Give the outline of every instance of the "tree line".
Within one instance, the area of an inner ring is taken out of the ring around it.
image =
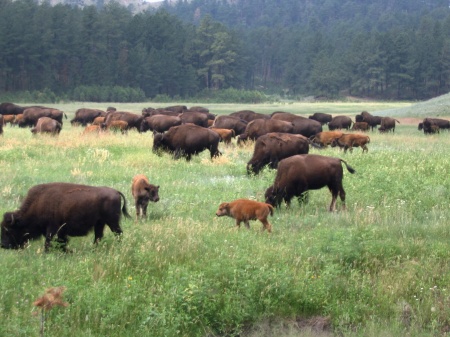
[[[179,0],[175,5],[164,4],[160,9],[134,14],[126,8],[114,2],[99,7],[89,6],[83,8],[62,4],[52,6],[46,3],[40,5],[31,0],[0,0],[0,92],[6,93],[39,91],[49,91],[60,97],[92,99],[92,91],[101,99],[111,99],[111,92],[121,100],[136,100],[159,97],[179,98],[204,97],[226,90],[259,91],[282,96],[297,97],[311,95],[332,98],[343,94],[390,99],[424,99],[450,92],[450,12],[446,1],[352,1],[340,2],[332,0],[316,2],[292,0],[234,1]]]

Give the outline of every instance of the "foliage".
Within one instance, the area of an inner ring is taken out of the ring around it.
[[[244,335],[252,325],[267,321],[287,321],[314,316],[330,317],[335,333],[348,336],[387,335],[433,336],[445,334],[449,325],[448,298],[450,256],[448,248],[450,233],[448,229],[450,186],[446,175],[450,158],[446,155],[450,140],[448,132],[426,137],[415,125],[402,122],[393,134],[370,133],[369,153],[363,154],[357,149],[345,155],[334,147],[310,152],[344,158],[356,171],[355,175],[344,174],[344,185],[348,210],[330,213],[326,210],[331,198],[328,189],[312,191],[308,204],[278,208],[271,219],[273,234],[260,233],[260,223],[251,221],[251,230],[235,228],[231,218],[217,218],[214,214],[220,202],[241,198],[263,200],[265,189],[273,182],[275,171],[266,169],[257,177],[248,177],[245,168],[253,149],[252,144],[243,147],[219,145],[223,156],[211,161],[208,153],[203,153],[189,162],[151,154],[152,137],[149,133],[107,134],[83,137],[81,128],[65,123],[59,137],[32,136],[28,129],[5,126],[0,147],[0,164],[6,174],[0,175],[0,214],[16,209],[30,187],[42,182],[63,181],[113,187],[125,193],[132,214],[131,178],[136,174],[143,173],[160,186],[160,202],[149,205],[149,219],[141,221],[122,219],[123,238],[118,242],[107,228],[103,241],[97,246],[92,246],[92,233],[86,237],[72,238],[69,243],[72,253],[43,252],[43,240],[32,241],[26,249],[19,251],[0,250],[0,310],[3,320],[0,326],[0,336],[34,336],[39,328],[39,321],[31,313],[33,301],[47,288],[57,285],[65,285],[64,301],[70,304],[63,310],[50,310],[46,330],[47,336],[167,336]],[[251,105],[253,111],[269,113],[278,110],[304,114],[315,111],[353,114],[366,109],[377,115],[380,103],[356,103]],[[244,105],[204,105],[215,113],[222,114],[249,108]],[[114,104],[119,109],[140,113],[145,104]],[[69,121],[80,104],[54,105],[67,112]],[[92,107],[107,105],[95,103]]]

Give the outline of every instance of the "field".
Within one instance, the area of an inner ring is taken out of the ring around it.
[[[369,153],[363,154],[359,147],[347,155],[335,148],[313,149],[309,152],[344,158],[357,172],[352,175],[345,170],[343,183],[347,196],[347,211],[342,211],[338,200],[338,212],[327,212],[332,197],[327,189],[311,191],[309,203],[301,205],[293,201],[290,209],[282,205],[270,219],[274,233],[261,232],[260,222],[251,222],[251,229],[235,229],[234,219],[214,217],[220,202],[243,198],[263,201],[265,189],[273,183],[275,171],[266,169],[258,176],[247,176],[245,167],[253,151],[252,144],[243,147],[219,145],[222,157],[210,161],[207,151],[189,162],[172,159],[167,153],[160,157],[152,153],[152,137],[150,133],[109,134],[82,136],[82,127],[72,127],[69,122],[78,107],[106,108],[109,104],[74,103],[54,105],[69,114],[59,137],[33,136],[28,129],[5,127],[0,142],[0,214],[17,209],[30,187],[39,183],[61,181],[112,187],[124,193],[132,219],[122,219],[123,237],[119,242],[106,227],[104,240],[97,247],[92,244],[94,234],[69,240],[70,254],[64,254],[55,249],[48,253],[43,253],[44,239],[33,241],[22,251],[0,250],[0,336],[40,336],[41,313],[32,303],[51,287],[66,286],[63,298],[70,305],[49,310],[45,319],[45,336],[332,336],[435,336],[450,333],[450,178],[450,135],[447,131],[429,137],[417,130],[417,121],[424,116],[407,103],[356,102],[352,103],[321,103],[271,104],[250,106],[208,105],[212,113],[223,114],[245,109],[268,113],[279,110],[305,114],[316,112],[353,115],[365,110],[375,114],[386,114],[401,119],[394,134],[370,133]],[[130,190],[132,176],[145,173],[152,183],[160,186],[160,202],[149,204],[149,218],[144,221],[134,221],[134,202]],[[138,113],[150,104],[111,104],[117,108]]]

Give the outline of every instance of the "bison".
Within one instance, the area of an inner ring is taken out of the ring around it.
[[[367,131],[369,130],[369,126],[367,122],[355,122],[352,127],[351,130],[354,131]]]
[[[199,126],[207,128],[209,126],[208,121],[209,120],[207,115],[203,113],[199,112],[193,112],[185,111],[184,113],[180,114],[179,118],[180,117],[183,124],[191,123]]]
[[[332,120],[332,115],[330,114],[316,112],[312,115],[307,118],[314,120],[315,120],[319,122],[323,125],[327,124],[328,123]]]
[[[235,132],[236,136],[240,135],[240,134],[244,133],[247,125],[247,121],[244,120],[237,117],[222,115],[223,116],[218,116],[214,121],[213,125],[211,126],[218,128],[233,129]]]
[[[309,154],[304,155],[297,155],[281,160],[278,166],[277,174],[273,185],[268,188],[265,193],[266,202],[274,206],[279,207],[283,199],[289,207],[291,199],[295,196],[302,197],[307,191],[318,189],[327,186],[332,194],[332,199],[328,210],[333,212],[336,208],[336,201],[338,194],[342,202],[342,207],[345,211],[345,192],[342,185],[343,173],[343,169],[341,163],[344,163],[348,171],[353,174],[356,171],[343,160],[338,158]]]
[[[286,121],[273,119],[257,119],[248,123],[246,127],[245,131],[238,139],[238,143],[248,140],[256,140],[261,136],[271,132],[290,133],[294,133],[294,124]]]
[[[55,136],[59,134],[62,128],[62,124],[57,121],[51,118],[47,117],[42,117],[38,119],[36,126],[31,129],[32,134],[43,133],[47,133]]]
[[[152,115],[154,116],[144,118],[141,124],[140,128],[140,132],[145,132],[149,130],[153,132],[163,133],[168,130],[173,126],[182,125],[182,120],[179,116],[157,115]]]
[[[247,164],[247,173],[250,174],[252,173],[257,174],[267,165],[273,169],[277,168],[279,161],[290,156],[300,154],[307,154],[309,151],[309,143],[305,136],[300,135],[281,133],[269,133],[260,137],[259,137],[255,143],[253,155],[249,162]]]
[[[58,109],[42,107],[31,107],[24,110],[22,119],[18,122],[19,127],[32,127],[36,125],[39,118],[44,117],[48,117],[54,119],[62,125],[63,123],[63,116],[67,117],[65,113]]]
[[[107,127],[113,120],[119,120],[124,121],[128,123],[128,129],[130,129],[134,128],[139,132],[140,132],[140,128],[142,121],[144,118],[144,116],[135,114],[134,113],[119,111],[110,111],[106,114],[104,123]]]
[[[230,114],[228,115],[230,116],[239,118],[246,121],[247,123],[252,121],[256,119],[270,119],[271,116],[269,115],[264,114],[260,113],[257,113],[251,110],[240,110],[242,111],[237,111]]]
[[[347,116],[336,116],[328,123],[328,127],[330,131],[344,129],[350,129],[352,122],[351,118]]]
[[[322,127],[321,123],[311,119],[305,118],[305,117],[286,112],[273,112],[272,115],[272,120],[281,120],[286,121],[292,123],[294,127],[292,133],[299,134],[304,136],[309,137],[317,133],[322,131]]]
[[[369,136],[364,135],[360,134],[343,134],[341,137],[334,139],[330,146],[334,147],[339,146],[340,148],[344,148],[344,152],[345,154],[349,148],[350,152],[354,151],[353,150],[353,147],[361,147],[363,152],[368,152],[368,148],[367,148],[366,144],[370,143],[370,139]]]
[[[204,150],[208,149],[210,152],[211,158],[222,155],[218,149],[218,144],[220,140],[220,136],[215,132],[209,129],[192,124],[184,124],[170,128],[165,134],[158,134],[154,135],[153,152],[160,154],[160,150],[175,154],[173,158],[177,159],[184,156],[187,161],[191,160],[192,155],[198,154]]]
[[[266,218],[270,215],[268,214],[273,215],[274,210],[272,205],[266,203],[245,199],[238,199],[231,202],[225,202],[220,204],[216,214],[217,217],[226,216],[233,217],[236,221],[236,225],[239,229],[242,221],[248,229],[250,228],[249,221],[252,220],[259,220],[263,225],[263,232],[265,228],[271,234],[271,225]]]
[[[364,111],[360,114],[363,120],[356,120],[359,121],[367,122],[369,126],[370,126],[372,131],[377,125],[381,125],[381,123],[382,117],[372,115],[366,111]]]
[[[231,144],[232,137],[233,138],[235,138],[235,134],[234,130],[230,129],[225,129],[210,127],[209,129],[213,130],[214,131],[219,134],[220,138],[220,141],[222,141],[226,144]]]
[[[86,126],[83,132],[83,135],[97,133],[97,134],[101,132],[101,128],[100,125],[89,125],[87,126]]]
[[[25,109],[29,107],[24,107],[17,105],[13,103],[7,102],[5,102],[0,104],[0,115],[7,115],[11,114],[13,115],[22,114]]]
[[[97,109],[83,108],[79,108],[75,113],[75,117],[70,121],[71,125],[75,125],[80,124],[83,126],[85,126],[90,123],[94,123],[92,122],[98,117],[105,117],[106,113],[105,111]]]
[[[313,143],[318,145],[322,147],[326,147],[331,144],[334,139],[337,138],[341,137],[344,133],[340,131],[322,131],[324,132],[320,132],[313,136],[309,137],[310,141]]]
[[[450,121],[448,120],[436,118],[425,118],[422,123],[422,127],[424,131],[425,134],[438,133],[440,129],[445,129],[450,130]],[[419,131],[420,129],[420,124],[419,126]]]
[[[383,117],[381,120],[381,124],[379,128],[377,129],[381,132],[388,132],[392,130],[392,132],[395,132],[395,122],[400,123],[398,120],[390,117]]]
[[[4,125],[3,115],[0,115],[0,135],[4,134],[3,133],[3,123]]]
[[[147,209],[149,201],[155,202],[159,202],[159,196],[158,192],[160,187],[155,185],[150,184],[148,179],[144,174],[139,174],[133,177],[131,190],[133,196],[135,200],[136,212],[136,220],[141,216],[145,218],[147,215]]]
[[[29,190],[27,195],[18,210],[5,213],[1,225],[1,248],[14,249],[23,248],[28,241],[43,236],[45,237],[45,250],[48,251],[52,238],[56,235],[61,248],[66,251],[69,236],[84,236],[94,228],[94,243],[98,243],[102,239],[105,224],[117,235],[121,235],[122,230],[119,224],[121,213],[130,219],[127,211],[125,196],[117,190],[107,187],[101,187],[59,182],[36,185]],[[121,209],[122,198],[124,203]]]

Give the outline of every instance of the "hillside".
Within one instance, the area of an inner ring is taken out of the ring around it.
[[[402,108],[391,109],[379,111],[378,110],[377,115],[383,116],[404,117],[416,117],[420,118],[431,117],[450,117],[450,93],[449,93],[432,99],[414,104],[410,106]]]

